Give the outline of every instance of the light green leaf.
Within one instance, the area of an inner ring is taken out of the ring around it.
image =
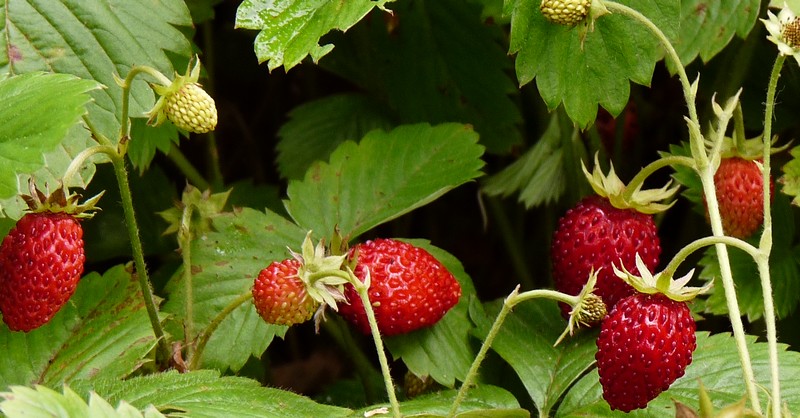
[[[213,219],[213,231],[198,237],[192,243],[192,285],[193,329],[198,333],[212,322],[214,317],[239,296],[251,291],[255,279],[261,270],[274,261],[279,261],[289,257],[287,246],[298,251],[307,232],[283,218],[269,211],[265,213],[244,207],[231,213],[223,214]],[[286,327],[266,324],[257,314],[252,302],[246,302],[238,307],[220,326],[212,336],[205,351],[202,366],[223,369],[239,370],[250,356],[260,357],[269,345],[275,335],[283,336]],[[178,339],[182,338],[186,319],[186,296],[182,269],[171,279],[166,288],[170,298],[162,309],[174,315],[168,323],[168,331]]]
[[[655,66],[662,57],[663,53],[655,36],[642,25],[625,16],[615,14],[602,16],[595,23],[594,31],[589,32],[582,43],[578,27],[571,28],[550,23],[541,14],[538,2],[526,0],[506,0],[505,10],[511,17],[510,53],[516,54],[516,72],[521,85],[525,85],[535,78],[539,92],[550,110],[563,104],[569,117],[582,128],[586,128],[595,120],[598,103],[614,115],[619,114],[627,104],[630,90],[629,81],[648,86]],[[655,0],[635,1],[627,0],[619,2],[629,5],[649,18],[669,36],[675,35],[680,17],[680,4],[679,0],[661,1]]]
[[[553,409],[564,393],[594,362],[595,340],[598,332],[584,330],[572,337],[568,337],[557,346],[553,345],[567,325],[556,302],[542,299],[524,302],[517,306],[507,318],[492,347],[514,370],[520,378],[536,406],[540,416],[550,416]],[[497,301],[486,306],[487,312],[481,313],[476,304],[469,313],[477,325],[475,333],[482,339],[487,335],[502,302]]]
[[[162,411],[181,411],[184,415],[199,418],[207,417],[214,418],[222,416],[241,417],[260,417],[271,418],[275,417],[296,418],[322,417],[331,418],[350,416],[351,410],[319,404],[305,397],[286,391],[264,387],[257,381],[239,377],[225,376],[221,377],[218,372],[207,370],[180,374],[174,371],[123,380],[107,380],[95,382],[89,388],[111,401],[125,400],[135,407],[140,408],[152,405]]]
[[[326,161],[334,150],[343,142],[347,140],[357,141],[370,131],[376,129],[388,129],[392,127],[391,119],[387,114],[388,110],[366,96],[357,94],[340,94],[306,103],[292,110],[289,115],[289,119],[280,129],[278,133],[281,139],[276,148],[278,152],[277,165],[282,176],[289,179],[301,179],[311,164],[316,161]]]
[[[121,89],[112,78],[114,74],[124,77],[133,65],[150,65],[170,77],[175,72],[169,56],[188,58],[192,53],[189,39],[174,26],[191,26],[192,22],[184,1],[168,0],[149,3],[105,0],[90,1],[46,1],[18,0],[3,2],[3,18],[0,22],[0,78],[41,71],[76,75],[83,79],[94,80],[104,85],[105,89],[92,91],[94,101],[88,105],[88,117],[101,133],[116,141],[119,134],[122,98]],[[32,173],[38,181],[47,181],[60,178],[73,157],[86,148],[91,142],[88,131],[83,126],[78,126],[64,138],[59,138],[61,146],[45,155],[46,168]],[[155,103],[154,94],[145,79],[138,78],[131,89],[130,116],[139,117]],[[90,163],[83,173],[82,180],[71,179],[72,185],[81,186],[92,178],[94,165]],[[37,113],[24,110],[34,116],[43,116],[49,112]]]
[[[470,345],[470,334],[472,327],[468,313],[469,304],[472,299],[477,298],[473,284],[458,259],[441,249],[434,247],[424,240],[405,240],[416,246],[423,248],[429,252],[451,272],[461,284],[462,294],[460,301],[434,326],[403,335],[386,338],[384,342],[395,359],[402,359],[410,371],[419,376],[429,376],[444,386],[453,387],[456,379],[463,381],[475,355]]]
[[[703,62],[707,62],[722,50],[732,39],[734,35],[745,38],[754,26],[760,10],[760,0],[718,0],[714,1],[700,0],[682,0],[680,29],[677,38],[672,41],[684,66],[688,65],[699,55]]]
[[[0,358],[0,386],[42,384],[53,387],[61,383],[83,378],[121,378],[127,376],[143,364],[145,356],[155,345],[155,340],[142,299],[138,283],[121,265],[111,269],[102,276],[92,273],[82,278],[76,291],[66,306],[47,324],[28,333],[12,332],[5,326],[0,327],[0,352],[5,353]]]
[[[780,181],[783,185],[782,192],[787,195],[792,197],[792,204],[796,206],[800,206],[800,145],[792,148],[790,152],[792,159],[782,167],[783,174],[781,177]]]
[[[674,382],[670,388],[648,404],[647,409],[633,411],[627,414],[619,411],[612,412],[607,404],[602,398],[602,391],[596,369],[584,376],[570,391],[564,399],[556,415],[557,418],[596,416],[610,417],[655,418],[675,415],[673,399],[696,408],[699,403],[699,380],[705,386],[716,408],[734,403],[745,397],[745,391],[739,357],[735,344],[730,334],[710,335],[706,332],[697,332],[697,348],[693,356],[693,362],[687,367],[685,375]],[[800,372],[800,353],[786,350],[786,346],[781,344],[779,351],[781,390],[782,401],[786,402],[792,411],[800,410],[800,388],[796,383],[796,377]],[[756,337],[748,335],[747,343],[750,353],[757,383],[763,387],[770,387],[769,355],[766,343],[755,343]],[[767,393],[760,390],[762,406],[767,404]]]
[[[9,78],[0,82],[0,122],[0,168],[0,198],[10,198],[18,193],[18,174],[33,173],[45,165],[44,155],[55,150],[70,130],[87,111],[86,107],[91,100],[90,92],[99,88],[99,84],[90,80],[83,80],[70,75],[35,72]]]
[[[477,144],[477,135],[467,126],[459,124],[444,124],[436,126],[417,124],[401,126],[389,132],[373,131],[365,136],[359,144],[349,141],[344,143],[331,155],[330,163],[317,163],[307,172],[304,181],[290,181],[287,191],[288,197],[285,206],[297,224],[325,236],[331,235],[337,226],[342,235],[351,239],[376,226],[405,214],[434,200],[450,190],[481,175],[483,147]]]
[[[496,417],[521,418],[526,418],[531,415],[525,410],[520,408],[519,404],[512,394],[501,388],[488,385],[480,385],[470,390],[467,397],[461,405],[456,416],[460,418]],[[456,390],[448,390],[427,395],[401,403],[401,412],[404,417],[412,418],[433,417],[445,417],[449,412],[456,395]],[[383,407],[389,408],[388,404],[370,406],[354,412],[353,417],[362,417],[367,412]]]
[[[151,407],[146,409],[144,414],[123,401],[116,409],[95,393],[90,393],[88,404],[72,390],[68,386],[63,386],[63,394],[43,386],[32,388],[21,386],[12,386],[9,392],[0,393],[0,397],[6,399],[0,403],[0,410],[7,418],[26,417],[53,417],[70,418],[75,417],[98,418],[153,418],[166,416]]]
[[[283,65],[287,71],[298,64],[309,54],[315,63],[334,48],[332,44],[319,45],[322,36],[335,29],[345,31],[354,25],[376,7],[382,8],[388,0],[350,0],[345,2],[329,0],[293,0],[278,2],[267,0],[245,0],[240,5],[237,11],[235,27],[260,31],[255,40],[255,53],[260,63],[267,61],[270,71]]]

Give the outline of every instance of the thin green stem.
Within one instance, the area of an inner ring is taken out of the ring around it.
[[[733,119],[734,121],[734,126],[735,146],[739,151],[744,150],[744,146],[746,138],[745,135],[744,120],[743,111],[741,106],[741,102],[737,102],[737,105],[734,111]]]
[[[138,75],[144,73],[156,78],[157,81],[163,85],[169,85],[173,82],[160,72],[151,67],[147,66],[138,65],[132,67],[121,86],[122,87],[121,124],[119,136],[121,141],[129,137],[130,131],[129,106],[130,96],[130,91],[134,78]]]
[[[354,280],[358,283],[352,283],[357,291],[364,307],[370,327],[373,339],[376,349],[387,393],[394,418],[402,418],[401,414],[399,404],[390,372],[388,360],[380,334],[372,305],[369,299],[368,291],[368,287],[356,279]]]
[[[178,240],[181,253],[183,272],[184,289],[185,293],[184,297],[186,302],[185,309],[184,327],[185,339],[187,343],[187,358],[193,358],[194,321],[193,306],[194,302],[193,295],[193,277],[191,267],[191,242],[192,238],[191,221],[195,205],[189,204],[184,206],[181,220],[181,224],[178,233]]]
[[[79,170],[82,168],[84,163],[91,157],[98,154],[105,154],[112,158],[117,155],[117,151],[114,147],[107,145],[97,145],[86,149],[81,152],[73,159],[62,177],[63,182],[66,185],[71,177],[78,174]]]
[[[693,158],[682,156],[665,156],[667,157],[660,158],[652,162],[640,170],[634,178],[627,185],[623,196],[626,201],[629,201],[632,197],[635,191],[642,186],[648,177],[660,169],[667,167],[684,166],[695,168],[695,162]]]
[[[194,184],[198,188],[202,190],[209,190],[211,186],[207,180],[202,175],[186,157],[177,145],[173,143],[171,146],[167,156],[186,177],[190,183]]]
[[[497,316],[481,346],[478,353],[473,361],[451,407],[447,417],[454,418],[460,406],[466,398],[467,393],[474,384],[477,378],[479,368],[486,356],[494,340],[498,334],[507,316],[516,305],[525,301],[538,298],[547,298],[573,305],[577,303],[579,299],[578,297],[547,289],[538,289],[519,293],[519,286],[517,286],[505,300]]]
[[[680,264],[691,254],[700,249],[711,245],[722,244],[738,248],[746,252],[755,259],[761,256],[762,252],[757,248],[743,240],[737,238],[726,236],[708,236],[696,240],[681,248],[671,260],[662,272],[662,276],[672,278],[675,274]]]
[[[99,131],[91,120],[88,115],[84,115],[83,120],[85,124],[89,130],[92,136],[100,145],[104,145],[113,146],[113,144],[108,137],[107,137]]]
[[[764,302],[765,318],[770,362],[772,391],[772,416],[777,417],[781,416],[781,402],[776,322],[771,281],[769,270],[769,256],[771,251],[772,243],[771,198],[770,192],[771,170],[770,166],[771,148],[772,123],[777,85],[786,56],[779,53],[772,70],[767,92],[764,129],[762,136],[763,143],[763,161],[762,180],[763,188],[764,226],[760,242],[760,247],[765,257],[756,260],[758,264]]]
[[[157,340],[157,363],[170,359],[170,354],[165,335],[160,323],[152,289],[150,284],[137,222],[135,216],[130,186],[124,156],[115,153],[111,158],[120,191],[121,201],[133,255],[136,272],[150,322]]]
[[[205,348],[212,335],[224,320],[226,318],[237,308],[252,299],[252,291],[248,291],[240,295],[225,307],[222,311],[217,314],[199,336],[197,345],[195,349],[194,353],[191,357],[189,370],[195,370],[199,368]]]

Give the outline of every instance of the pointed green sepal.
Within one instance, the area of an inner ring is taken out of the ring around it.
[[[636,266],[641,276],[635,275],[627,270],[623,265],[621,271],[614,263],[612,266],[616,275],[641,293],[650,294],[654,294],[661,293],[671,299],[679,302],[693,300],[696,296],[708,292],[713,285],[713,281],[710,281],[702,287],[690,287],[686,286],[691,279],[695,269],[690,270],[687,274],[680,278],[675,279],[661,272],[654,275],[651,273],[637,252],[636,259]]]
[[[608,174],[604,174],[600,166],[597,153],[595,155],[595,164],[591,174],[583,163],[581,163],[583,171],[593,190],[599,195],[607,198],[613,206],[619,209],[633,209],[646,214],[660,213],[667,210],[673,205],[674,201],[666,204],[661,202],[669,200],[674,197],[680,186],[676,185],[670,187],[672,180],[659,189],[649,189],[641,190],[642,184],[640,184],[631,192],[627,191],[628,187],[616,175],[612,162]]]

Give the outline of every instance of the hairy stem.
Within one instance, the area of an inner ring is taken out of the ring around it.
[[[251,300],[252,300],[252,291],[248,291],[240,295],[225,307],[221,312],[217,314],[199,336],[197,345],[190,361],[189,370],[195,370],[199,368],[205,348],[212,335],[223,321],[236,309],[243,304]]]
[[[184,336],[187,343],[187,358],[193,358],[194,320],[193,306],[194,302],[193,295],[193,277],[191,269],[191,242],[192,236],[191,225],[191,221],[194,205],[189,204],[184,206],[182,214],[181,223],[178,233],[178,241],[181,254],[183,271],[182,277],[184,282],[185,298],[186,303],[184,323]]]
[[[759,249],[755,247],[743,240],[737,238],[726,236],[709,236],[698,239],[687,245],[677,252],[662,272],[662,276],[673,278],[680,264],[691,254],[700,249],[711,245],[722,244],[738,248],[746,252],[754,258],[760,257],[762,253]]]
[[[643,185],[647,178],[661,168],[679,166],[695,167],[695,163],[693,159],[689,157],[679,156],[667,156],[656,160],[641,169],[627,185],[623,196],[626,201],[630,200],[635,192]]]

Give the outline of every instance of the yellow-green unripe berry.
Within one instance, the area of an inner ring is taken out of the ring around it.
[[[184,85],[181,89],[166,98],[165,111],[167,118],[177,127],[188,132],[199,133],[205,133],[215,129],[217,122],[217,111],[214,100],[202,88],[198,83],[189,83]]]
[[[549,21],[553,23],[569,26],[574,26],[587,18],[591,5],[591,0],[542,0],[540,7],[542,15]]]

